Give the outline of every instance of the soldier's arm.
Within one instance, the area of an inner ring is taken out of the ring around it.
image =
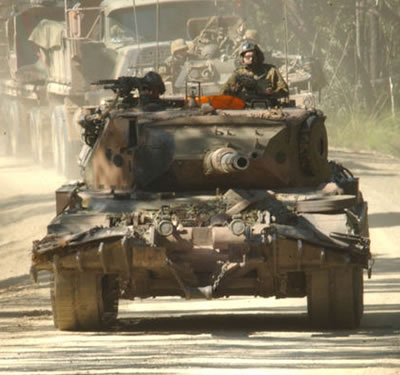
[[[222,94],[225,95],[235,95],[238,91],[237,84],[236,75],[234,72],[232,75],[225,84],[222,89]]]
[[[272,90],[271,95],[274,97],[279,98],[288,96],[289,92],[288,86],[278,69],[274,67],[272,67],[269,72],[267,76],[272,84],[271,86]]]

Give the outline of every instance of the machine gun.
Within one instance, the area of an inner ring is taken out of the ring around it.
[[[184,106],[185,102],[183,98],[178,98],[160,99],[159,96],[165,92],[165,86],[160,76],[156,73],[152,72],[148,72],[144,77],[124,76],[119,77],[116,79],[110,79],[100,80],[92,84],[97,85],[103,85],[105,89],[110,89],[117,94],[117,97],[123,97],[123,103],[131,106],[135,106],[139,104],[156,104],[162,107],[167,107],[179,108]],[[138,90],[140,96],[136,97],[133,97],[133,90]]]
[[[248,107],[253,108],[259,107],[264,108],[268,108],[285,105],[285,103],[280,102],[277,98],[271,95],[267,95],[264,91],[266,88],[271,87],[270,82],[266,81],[262,81],[267,83],[267,87],[263,87],[259,85],[258,81],[252,77],[246,74],[241,74],[236,77],[237,84],[240,87],[239,92],[244,88],[246,89],[246,95],[241,99],[244,99]]]
[[[82,136],[84,141],[89,147],[93,147],[96,141],[103,130],[106,122],[105,121],[110,111],[114,108],[117,103],[119,98],[122,97],[124,104],[134,106],[138,104],[137,98],[134,98],[132,93],[136,88],[139,92],[139,97],[144,90],[149,88],[149,82],[144,78],[126,76],[122,76],[116,79],[106,79],[93,82],[92,85],[103,85],[105,89],[110,89],[117,94],[115,98],[109,106],[104,111],[98,110],[94,111],[93,113],[82,115],[78,121],[79,125],[83,128],[83,134]]]
[[[257,81],[252,77],[246,74],[241,74],[236,77],[237,84],[249,90],[256,92],[257,88]]]
[[[132,93],[136,88],[139,92],[139,96],[142,95],[143,91],[151,88],[150,82],[143,77],[126,76],[122,76],[115,79],[106,79],[97,81],[91,84],[96,85],[103,85],[105,89],[110,89],[121,97],[126,98],[132,98]]]

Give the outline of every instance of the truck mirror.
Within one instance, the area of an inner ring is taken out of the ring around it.
[[[70,12],[68,18],[69,18],[70,32],[70,37],[74,38],[81,37],[81,24],[82,16],[80,11],[74,10]]]

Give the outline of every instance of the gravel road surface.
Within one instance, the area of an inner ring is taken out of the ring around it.
[[[392,375],[400,373],[400,160],[380,155],[336,150],[330,152],[330,158],[341,162],[360,178],[360,185],[365,197],[369,202],[372,249],[375,261],[372,278],[365,281],[365,313],[360,328],[353,331],[312,331],[307,320],[305,299],[289,299],[235,298],[210,301],[195,300],[191,301],[169,298],[122,302],[117,326],[105,332],[87,333],[59,332],[53,326],[48,287],[48,277],[42,275],[39,285],[33,285],[28,276],[32,241],[45,235],[46,225],[55,214],[54,190],[65,180],[50,169],[43,169],[27,160],[0,157],[0,374],[238,374],[335,374]]]

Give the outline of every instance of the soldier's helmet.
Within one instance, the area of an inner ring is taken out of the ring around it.
[[[151,72],[146,73],[144,77],[143,77],[145,82],[146,82],[148,90],[152,92],[155,95],[161,95],[166,92],[165,91],[165,86],[163,81],[160,75],[153,71],[149,71]]]
[[[244,40],[253,41],[255,44],[258,40],[258,34],[257,30],[253,29],[247,29],[244,35]]]
[[[170,51],[171,49],[171,53],[173,56],[176,52],[181,51],[186,51],[188,50],[188,46],[182,38],[180,38],[171,42]]]
[[[243,56],[246,52],[253,51],[255,55],[255,59],[254,59],[257,64],[262,63],[263,63],[264,59],[264,55],[260,48],[259,48],[257,44],[252,41],[248,40],[245,40],[242,44],[240,48],[240,56],[243,57]]]
[[[251,41],[247,40],[245,40],[242,44],[240,48],[240,55],[243,56],[246,52],[253,51],[255,50],[256,44]]]

